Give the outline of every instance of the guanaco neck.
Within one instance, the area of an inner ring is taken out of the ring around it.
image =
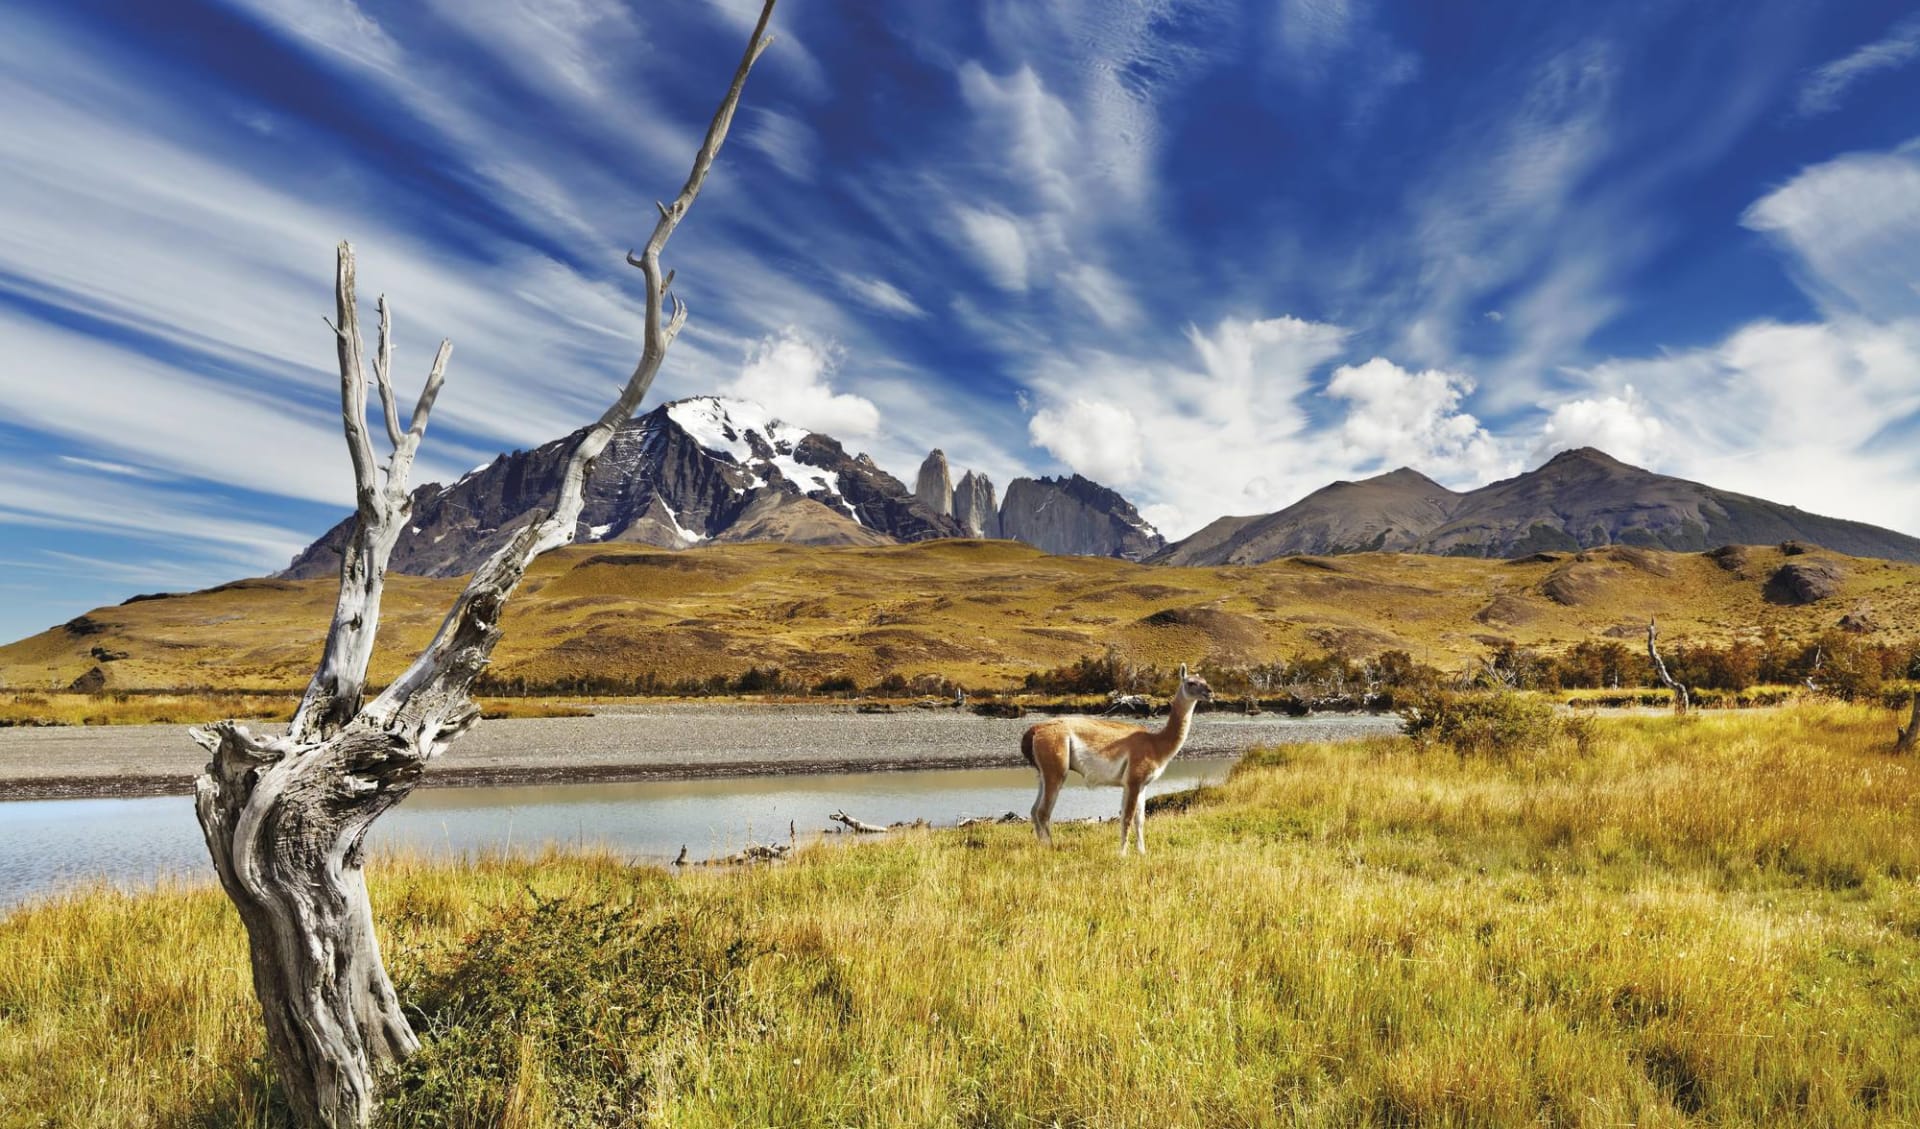
[[[1158,761],[1162,763],[1176,755],[1183,746],[1188,734],[1196,701],[1186,694],[1183,687],[1175,696],[1170,705],[1168,717],[1165,724],[1157,736]]]

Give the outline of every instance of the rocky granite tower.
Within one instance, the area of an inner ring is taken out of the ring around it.
[[[953,514],[953,486],[947,461],[943,450],[933,449],[919,468],[914,495],[926,508],[938,514],[949,516]]]
[[[968,470],[953,491],[951,515],[971,537],[997,539],[1003,536],[994,485],[986,475]]]

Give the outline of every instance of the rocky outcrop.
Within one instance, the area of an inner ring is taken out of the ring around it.
[[[949,516],[931,510],[905,488],[903,483],[877,466],[867,454],[849,457],[839,442],[820,434],[809,434],[794,449],[793,458],[802,465],[817,468],[831,477],[832,489],[808,495],[830,505],[836,499],[864,525],[881,531],[898,540],[907,542],[962,536],[960,526]]]
[[[951,513],[968,536],[998,540],[1003,534],[994,485],[986,475],[969,470],[964,474],[953,491]]]
[[[1629,466],[1591,447],[1560,452],[1540,468],[1466,493],[1455,493],[1407,468],[1355,483],[1335,483],[1274,514],[1220,519],[1157,556],[1156,563],[1192,565],[1249,564],[1293,554],[1392,551],[1507,558],[1547,551],[1571,552],[1613,545],[1699,552],[1717,546],[1805,542],[1850,555],[1920,562],[1920,539],[1854,521],[1833,518]],[[1732,554],[1714,559],[1733,569],[1744,567]]]
[[[1076,474],[1068,478],[1016,478],[1010,483],[1000,513],[1002,535],[1056,554],[1106,556],[1142,561],[1165,546],[1162,536],[1118,493]]]
[[[732,539],[778,539],[825,544],[866,544],[960,536],[958,523],[925,507],[866,456],[849,457],[837,441],[776,420],[749,402],[702,397],[668,403],[622,425],[593,469],[575,538],[576,543],[637,542],[678,550],[739,530]],[[463,575],[487,558],[554,497],[574,435],[531,450],[502,455],[450,485],[427,484],[414,492],[409,525],[397,542],[389,568],[396,572],[432,576]],[[297,579],[335,575],[351,522],[349,517],[300,554],[281,576]],[[820,508],[794,507],[783,500],[805,498]]]
[[[919,502],[930,511],[945,516],[954,516],[953,499],[954,489],[947,460],[942,450],[936,448],[931,451],[919,469],[914,493]]]
[[[1795,606],[1810,604],[1832,596],[1840,590],[1846,575],[1845,570],[1836,562],[1816,558],[1792,560],[1780,566],[1769,578],[1764,589],[1764,596],[1772,603]]]

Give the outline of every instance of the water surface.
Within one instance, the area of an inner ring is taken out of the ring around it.
[[[750,843],[786,842],[790,824],[802,838],[825,830],[835,809],[876,824],[925,818],[938,825],[1015,811],[1024,817],[1036,791],[1033,770],[994,768],[772,776],[680,781],[420,789],[376,823],[367,838],[372,851],[402,849],[451,858],[495,851],[536,852],[549,845],[607,847],[637,859],[667,861],[685,845],[694,859],[725,856]],[[97,879],[129,887],[180,876],[212,879],[212,870],[188,796],[0,802],[0,907]],[[1118,814],[1120,790],[1082,787],[1071,777],[1056,806],[1055,821]],[[1232,761],[1181,757],[1149,791],[1156,794],[1224,776]]]

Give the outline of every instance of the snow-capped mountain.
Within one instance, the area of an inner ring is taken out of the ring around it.
[[[951,517],[928,510],[900,481],[882,470],[866,455],[848,456],[837,440],[777,420],[755,403],[716,397],[697,397],[665,404],[624,424],[594,467],[576,535],[576,543],[621,541],[681,549],[708,540],[780,540],[811,544],[877,544],[966,535]],[[448,486],[427,484],[414,491],[411,523],[396,545],[390,567],[396,572],[435,576],[462,575],[480,563],[553,498],[575,435],[530,450],[503,455]],[[283,575],[295,579],[334,575],[352,519],[347,518],[299,555]]]

